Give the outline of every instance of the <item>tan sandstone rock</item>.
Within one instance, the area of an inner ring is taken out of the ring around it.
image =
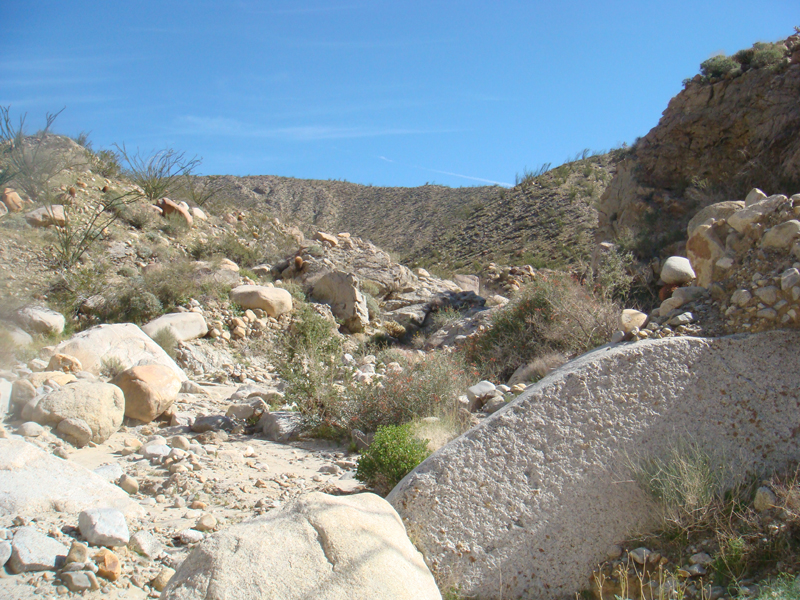
[[[181,389],[181,381],[170,368],[161,365],[146,365],[131,368],[123,372],[111,382],[123,391],[125,399],[125,416],[147,423],[159,416],[172,405]]]
[[[262,309],[271,317],[277,317],[291,311],[293,306],[291,294],[286,290],[279,288],[271,288],[263,286],[247,285],[235,287],[230,293],[231,300],[246,309]]]

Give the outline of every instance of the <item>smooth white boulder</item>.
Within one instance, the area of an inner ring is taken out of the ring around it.
[[[378,600],[441,600],[441,595],[421,556],[408,539],[400,519],[390,505],[377,495],[365,493],[348,496],[331,496],[315,492],[301,498],[282,510],[273,512],[264,517],[232,526],[206,539],[193,550],[177,570],[162,594],[162,600],[220,600],[228,598],[239,600]]]
[[[96,375],[100,374],[104,360],[115,359],[119,360],[124,370],[135,366],[151,364],[160,364],[168,367],[174,371],[182,382],[188,379],[184,372],[166,352],[136,325],[128,323],[100,325],[81,332],[56,346],[55,352],[73,356],[81,362],[83,369]]]
[[[194,312],[185,312],[181,313],[171,313],[163,315],[153,320],[142,326],[142,330],[151,338],[164,328],[168,329],[178,341],[187,341],[206,336],[208,332],[208,326],[202,314]]]

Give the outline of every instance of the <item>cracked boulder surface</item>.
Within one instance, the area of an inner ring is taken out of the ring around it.
[[[339,497],[314,492],[298,500],[283,509],[254,520],[238,524],[208,538],[194,549],[174,575],[161,597],[165,600],[216,599],[232,598],[247,599],[312,598],[322,600],[392,598],[396,600],[421,600],[442,598],[421,556],[408,539],[399,516],[387,502],[375,494],[368,493]]]

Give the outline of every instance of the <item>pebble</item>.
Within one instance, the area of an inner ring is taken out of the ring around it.
[[[120,478],[118,483],[119,487],[131,495],[138,493],[139,487],[139,483],[135,478],[130,476],[124,473]]]
[[[192,544],[200,542],[204,539],[204,534],[198,530],[192,529],[187,529],[180,532],[179,537],[183,544]]]
[[[202,532],[210,531],[214,530],[217,526],[217,520],[212,514],[206,514],[200,517],[195,525],[195,530]]]
[[[84,564],[88,559],[88,546],[85,544],[77,541],[73,541],[65,561],[66,564],[71,564],[75,563]]]
[[[167,567],[164,567],[158,574],[155,578],[150,581],[150,585],[157,591],[159,592],[163,591],[166,586],[175,573],[175,570]]]
[[[170,444],[173,449],[177,449],[187,451],[189,451],[191,443],[189,439],[182,435],[173,436],[170,440]]]
[[[110,550],[103,548],[93,556],[93,559],[98,566],[97,574],[105,579],[112,581],[116,581],[121,575],[121,564],[118,556]]]
[[[69,591],[76,592],[80,592],[98,590],[100,586],[94,573],[90,571],[78,571],[76,572],[65,572],[61,573],[61,579]]]
[[[38,437],[45,433],[45,429],[39,424],[35,422],[30,421],[24,423],[18,428],[17,432],[20,436],[27,437]]]
[[[129,548],[134,551],[149,558],[155,558],[162,553],[163,549],[161,544],[153,534],[142,529],[133,535],[129,543]]]

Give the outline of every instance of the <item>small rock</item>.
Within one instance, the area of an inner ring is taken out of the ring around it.
[[[192,544],[200,542],[204,539],[204,533],[193,529],[187,529],[180,532],[179,536],[180,540],[183,544]]]
[[[704,552],[693,554],[689,559],[690,564],[694,564],[705,565],[711,564],[713,561],[712,557],[708,554]]]
[[[231,431],[234,426],[234,422],[228,417],[221,415],[210,415],[208,416],[202,416],[197,418],[191,427],[192,431],[196,433],[203,433],[209,431],[217,431],[222,430]]]
[[[102,465],[93,470],[94,472],[105,480],[112,483],[120,479],[124,473],[119,463],[109,463],[111,464]]]
[[[37,423],[30,421],[32,422],[25,422],[18,428],[17,432],[20,436],[27,437],[38,437],[42,435],[45,431],[43,427]]]
[[[214,530],[217,526],[217,520],[212,514],[206,514],[200,517],[195,525],[195,530],[202,532],[210,531]]]
[[[75,563],[84,564],[88,559],[88,546],[85,544],[74,540],[72,543],[65,561],[65,564],[71,564]]]
[[[163,547],[153,534],[147,531],[142,530],[132,535],[129,545],[130,549],[140,554],[152,559],[157,558],[163,551]]]
[[[647,559],[651,552],[648,548],[640,547],[633,550],[629,551],[629,555],[637,564],[644,565],[647,561]]]
[[[104,547],[92,557],[98,567],[97,574],[101,577],[110,581],[116,581],[121,576],[121,564],[119,559],[116,554]]]
[[[756,492],[753,505],[758,512],[763,512],[773,507],[777,504],[777,497],[772,490],[762,485]]]
[[[164,567],[155,578],[150,581],[150,585],[156,590],[160,592],[164,590],[167,585],[169,581],[175,574],[175,570],[167,567]]]
[[[72,592],[97,591],[100,587],[95,574],[91,571],[78,571],[76,572],[62,572],[60,577],[68,590]]]
[[[12,543],[12,554],[7,564],[12,573],[55,570],[62,565],[68,553],[68,548],[64,545],[31,526],[24,526],[16,531]]]
[[[82,535],[90,544],[113,547],[126,545],[130,538],[128,527],[124,516],[119,510],[108,508],[95,508],[82,511],[79,516],[79,529]]]
[[[633,328],[636,327],[640,329],[644,327],[647,321],[648,315],[635,309],[625,309],[620,316],[619,321],[620,329],[626,333],[630,333]]]
[[[118,484],[124,491],[131,495],[138,493],[139,489],[139,483],[134,477],[124,474],[120,478]]]

